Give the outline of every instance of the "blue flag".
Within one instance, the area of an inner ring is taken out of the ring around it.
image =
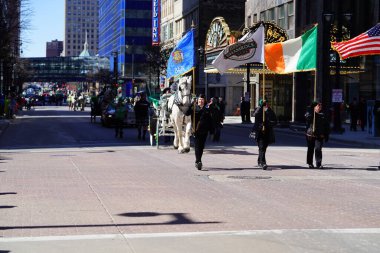
[[[167,78],[169,78],[184,74],[191,70],[195,66],[194,45],[194,29],[191,29],[177,44],[177,45],[173,50],[170,55],[168,62],[167,73]]]

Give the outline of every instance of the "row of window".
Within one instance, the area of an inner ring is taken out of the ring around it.
[[[73,8],[70,7],[72,6],[68,6],[67,9],[69,11],[73,10],[75,11],[80,10],[78,11],[83,10],[87,10],[85,9],[90,10],[96,11],[94,10],[96,10],[96,6],[87,6],[87,8],[84,6],[73,6]]]
[[[278,6],[261,12],[260,13],[259,20],[256,13],[252,15],[247,16],[247,25],[248,27],[255,23],[259,21],[272,21],[276,23],[281,27],[284,29],[293,29],[295,24],[294,21],[294,3],[295,2],[291,1],[290,2]]]
[[[173,13],[173,0],[162,0],[161,5],[161,18],[164,18],[169,15]]]
[[[76,38],[81,38],[81,32],[84,38],[84,31],[85,33],[86,29],[83,29],[83,30],[79,28],[80,29],[74,29],[68,28],[66,33],[68,38],[71,38],[71,33],[75,31],[78,32],[73,34],[72,35],[73,39],[74,38],[78,37]],[[97,30],[92,29],[88,29],[87,28],[87,33],[91,35],[96,33],[94,32],[97,32]]]
[[[82,0],[67,0],[67,2],[70,6],[70,4],[76,5],[80,4],[85,5],[83,4],[92,5],[97,5],[98,1],[99,0],[91,0],[93,1],[87,0],[88,1]]]
[[[97,12],[86,12],[88,13],[82,12],[83,13],[72,12],[68,11],[70,12],[67,12],[67,16],[69,17],[71,16],[75,16],[79,15],[77,16],[82,16],[86,14],[88,14],[85,16],[97,16]]]
[[[184,31],[188,31],[193,23],[196,25],[198,24],[198,9],[196,9],[196,10],[183,17],[182,19],[175,21],[175,25],[173,30],[173,23],[171,22],[167,24],[163,24],[161,28],[161,39],[163,42],[172,39],[172,38],[181,36]]]
[[[83,45],[79,46],[81,45],[73,45],[72,47],[69,45],[67,45],[67,49],[79,49],[83,50]],[[88,48],[94,50],[96,47],[92,45],[93,46],[91,46]]]

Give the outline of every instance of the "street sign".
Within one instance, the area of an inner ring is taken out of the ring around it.
[[[343,102],[343,93],[342,89],[332,89],[332,102],[335,103],[339,103]]]

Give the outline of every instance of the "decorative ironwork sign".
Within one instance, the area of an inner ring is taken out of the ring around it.
[[[220,50],[227,46],[229,41],[230,34],[230,30],[228,26],[223,17],[217,17],[215,18],[214,18],[210,25],[209,29],[206,36],[205,51],[207,52],[211,51]]]
[[[265,22],[258,22],[254,24],[250,27],[243,30],[243,35],[244,35],[250,31],[256,31],[260,25],[262,23],[264,24],[265,32],[265,44],[269,43],[273,43],[282,42],[288,40],[288,36],[286,30],[280,27],[276,24],[272,22],[265,21]]]

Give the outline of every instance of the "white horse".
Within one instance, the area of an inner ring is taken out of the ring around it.
[[[192,77],[190,76],[188,77],[183,77],[179,79],[177,90],[174,95],[169,98],[168,107],[171,111],[170,118],[172,123],[175,136],[173,144],[175,149],[178,149],[178,153],[186,153],[190,151],[190,140],[192,124],[190,109],[191,109],[191,91]]]

